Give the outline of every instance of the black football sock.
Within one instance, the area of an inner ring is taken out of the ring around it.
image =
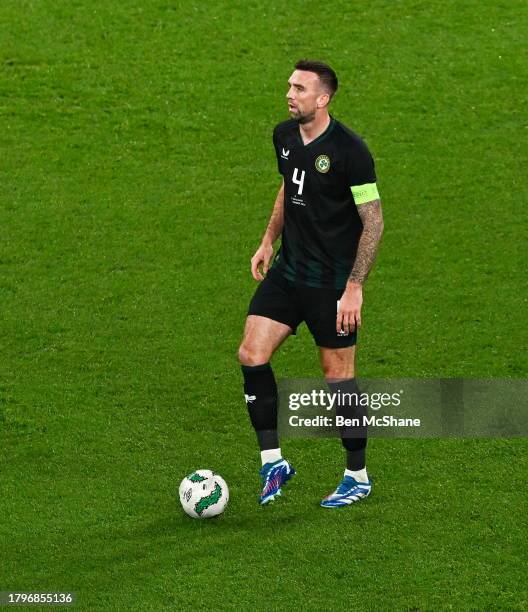
[[[346,461],[347,469],[353,471],[358,471],[366,467],[366,438],[365,438],[363,447],[356,450],[352,450],[346,449]]]
[[[276,381],[270,363],[256,366],[241,366],[244,379],[244,391],[250,419],[257,436],[258,443],[261,451],[279,448],[279,442],[277,430],[277,406],[278,402]]]
[[[328,381],[328,385],[333,393],[337,394],[336,403],[336,414],[347,419],[359,419],[360,426],[345,426],[339,428],[342,444],[346,451],[346,459],[347,469],[353,471],[358,471],[365,468],[366,462],[367,430],[367,426],[363,424],[363,417],[367,415],[366,407],[361,405],[359,401],[360,393],[356,380],[353,378],[339,381]]]

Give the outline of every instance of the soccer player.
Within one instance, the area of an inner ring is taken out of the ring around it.
[[[372,156],[362,139],[329,114],[328,107],[338,87],[337,74],[327,65],[318,61],[298,61],[288,82],[287,101],[291,119],[276,126],[273,133],[273,142],[282,181],[267,228],[260,245],[251,260],[251,274],[260,283],[250,303],[242,342],[238,354],[243,373],[245,396],[251,422],[256,432],[262,460],[260,504],[266,504],[281,494],[281,487],[295,474],[295,470],[282,456],[277,433],[277,386],[269,360],[280,345],[304,320],[318,346],[323,373],[332,391],[357,398],[359,393],[355,379],[355,347],[361,316],[363,285],[373,264],[383,230],[383,219]],[[342,443],[346,451],[346,467],[343,478],[334,492],[323,499],[321,505],[325,507],[346,506],[369,495],[372,485],[366,470],[366,431],[361,431],[351,438],[341,431]],[[353,400],[341,410],[348,414],[358,414],[360,407]],[[280,235],[282,244],[270,268],[274,243]]]

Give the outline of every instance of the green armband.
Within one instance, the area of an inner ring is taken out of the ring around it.
[[[357,206],[374,200],[379,199],[379,195],[376,183],[368,183],[361,185],[355,186],[351,186],[352,195]]]

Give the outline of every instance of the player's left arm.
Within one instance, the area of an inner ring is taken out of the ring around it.
[[[374,263],[383,231],[384,225],[380,198],[377,198],[366,202],[357,204],[357,209],[363,224],[363,230],[359,242],[355,261],[347,283],[346,288],[340,301],[339,311],[337,315],[336,326],[337,331],[351,332],[357,327],[361,327],[361,310],[363,299],[363,285]]]
[[[358,205],[357,209],[363,225],[363,230],[359,242],[355,261],[349,279],[348,283],[354,283],[362,285],[366,280],[375,260],[384,227],[383,217],[380,198]]]

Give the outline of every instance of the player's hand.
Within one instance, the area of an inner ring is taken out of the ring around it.
[[[350,333],[361,326],[361,309],[363,300],[362,291],[362,284],[349,281],[345,290],[341,298],[336,320],[336,330],[338,333],[343,332]]]
[[[255,253],[251,260],[251,272],[254,279],[261,282],[268,271],[270,262],[273,255],[273,246],[270,244],[262,243]],[[260,268],[262,265],[262,273]]]

